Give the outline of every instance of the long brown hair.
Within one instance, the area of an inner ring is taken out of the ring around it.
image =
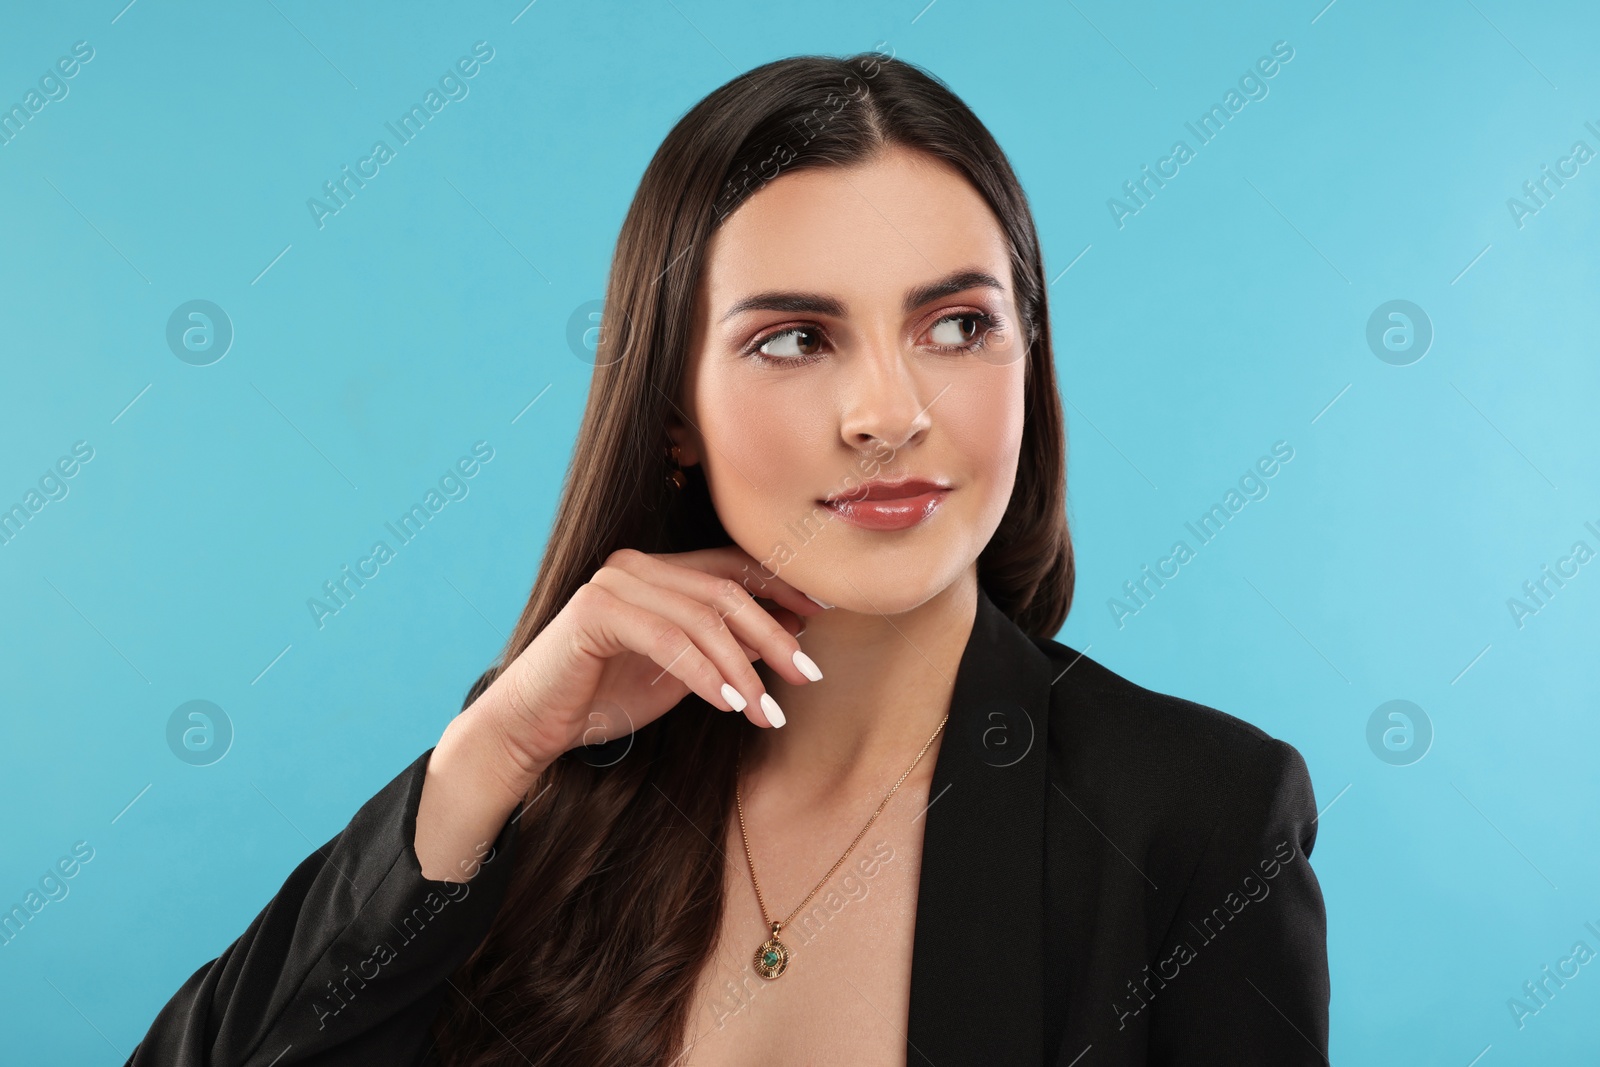
[[[1031,636],[1054,637],[1070,607],[1075,569],[1065,509],[1065,440],[1049,330],[1044,269],[1033,219],[1019,182],[989,131],[941,81],[915,65],[876,52],[845,57],[799,56],[764,64],[716,89],[677,122],[648,164],[619,234],[605,295],[602,330],[584,416],[552,529],[531,595],[500,658],[469,692],[468,703],[521,652],[618,547],[664,554],[729,544],[697,465],[680,491],[669,486],[668,425],[679,413],[695,289],[709,237],[723,219],[766,182],[803,167],[855,165],[894,144],[927,153],[956,167],[988,202],[1009,240],[1014,292],[1026,354],[1025,419],[1014,491],[1002,521],[978,560],[979,581],[999,609]],[[664,1065],[678,1056],[686,1040],[693,992],[719,932],[739,716],[715,715],[692,693],[681,705],[626,738],[569,753],[548,767],[519,823],[512,881],[488,935],[458,972],[434,1030],[440,1055],[450,1064]]]

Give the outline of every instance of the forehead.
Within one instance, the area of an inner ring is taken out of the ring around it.
[[[1009,253],[1003,230],[984,199],[954,167],[925,154],[897,148],[870,161],[846,167],[818,166],[778,175],[745,201],[711,237],[699,292],[713,322],[745,293],[789,289],[831,293],[845,300],[899,302],[906,290],[964,267],[984,267],[1010,287]]]

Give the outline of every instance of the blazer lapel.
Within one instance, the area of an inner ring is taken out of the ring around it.
[[[996,607],[980,586],[973,630],[958,667],[948,720],[936,761],[927,810],[913,946],[907,1062],[945,1067],[953,1063],[1039,1064],[1043,1062],[1044,817],[1046,805],[1046,727],[1049,715],[1050,661],[1015,624]]]

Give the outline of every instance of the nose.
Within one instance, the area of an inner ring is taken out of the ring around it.
[[[921,381],[914,362],[901,353],[897,344],[891,339],[872,343],[849,362],[850,372],[846,382],[840,433],[844,441],[853,448],[864,451],[884,448],[897,450],[917,442],[926,436],[932,424],[931,409],[935,396],[923,396],[926,383]]]

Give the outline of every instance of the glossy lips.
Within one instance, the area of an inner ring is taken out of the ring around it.
[[[864,529],[879,531],[901,530],[916,525],[932,514],[950,491],[949,487],[922,479],[912,479],[896,483],[872,482],[851,494],[820,501],[848,523]]]

